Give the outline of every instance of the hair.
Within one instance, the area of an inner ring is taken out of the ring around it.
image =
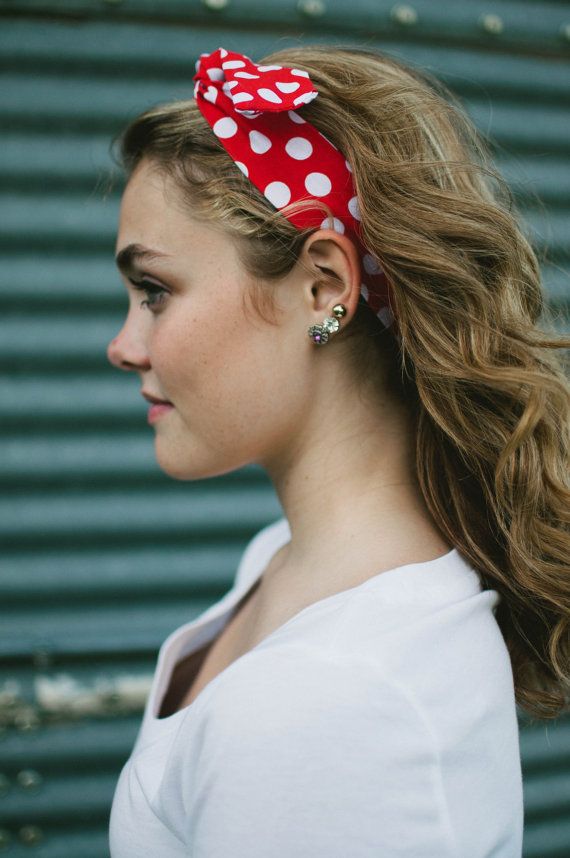
[[[492,163],[489,145],[462,108],[461,102],[439,79],[380,52],[349,46],[304,45],[278,50],[257,62],[306,69],[320,96],[302,107],[302,116],[319,130],[349,159],[359,203],[362,241],[381,263],[389,280],[398,338],[362,303],[344,332],[348,359],[361,380],[377,376],[404,395],[413,419],[417,476],[425,501],[440,530],[477,570],[483,589],[495,588],[501,595],[494,613],[511,657],[516,703],[532,719],[553,719],[570,710],[570,565],[569,512],[570,386],[565,362],[570,340],[557,335],[554,315],[545,298],[537,256],[525,234],[509,188]],[[172,180],[188,212],[224,230],[235,241],[242,263],[253,279],[251,296],[259,312],[274,308],[271,285],[287,274],[297,262],[306,239],[314,230],[299,230],[242,174],[191,99],[158,105],[137,116],[113,142],[120,150],[116,160],[129,177],[143,158]]]

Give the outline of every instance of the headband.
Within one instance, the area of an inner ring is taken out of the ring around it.
[[[332,228],[350,238],[358,249],[362,267],[361,295],[387,329],[394,320],[389,300],[389,283],[377,259],[364,246],[360,237],[360,212],[350,164],[335,145],[311,124],[296,111],[319,95],[305,70],[277,65],[257,65],[247,56],[220,47],[211,53],[202,53],[196,63],[194,94],[198,107],[220,142],[241,171],[263,194],[276,209],[280,210],[291,203],[316,199],[328,205],[334,218],[324,217],[322,209],[314,207],[291,213],[283,212],[284,216],[298,228]]]

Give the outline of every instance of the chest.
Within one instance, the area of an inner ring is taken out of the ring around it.
[[[158,718],[167,717],[192,703],[206,685],[220,673],[256,644],[252,611],[257,585],[239,602],[229,621],[215,638],[177,663],[172,673],[168,688],[162,700]]]
[[[296,609],[278,599],[273,602],[278,608],[277,612],[264,610],[259,592],[261,576],[236,605],[229,620],[215,638],[177,663],[172,673],[168,688],[163,698],[158,715],[159,718],[167,717],[192,703],[207,684],[235,661],[254,647],[292,614]],[[288,543],[279,548],[270,560],[264,572],[264,577],[278,567],[287,551]]]

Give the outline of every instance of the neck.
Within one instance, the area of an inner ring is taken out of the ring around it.
[[[357,393],[342,400],[342,407],[337,407],[329,392],[334,387],[320,385],[321,393],[297,436],[287,441],[277,456],[263,464],[272,481],[291,530],[291,542],[282,556],[281,566],[287,565],[288,576],[312,577],[349,574],[346,569],[354,570],[356,576],[375,571],[375,564],[389,568],[422,558],[422,551],[436,557],[450,550],[429,512],[419,486],[415,468],[415,435],[412,419],[406,407],[391,400],[365,402]]]

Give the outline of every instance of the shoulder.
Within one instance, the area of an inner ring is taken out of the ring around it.
[[[170,816],[177,803],[181,811],[172,823],[196,856],[227,855],[238,845],[238,853],[261,857],[274,853],[278,843],[287,855],[368,856],[376,849],[379,854],[394,854],[403,830],[413,825],[415,832],[408,855],[416,855],[429,844],[433,850],[421,854],[447,855],[447,821],[439,789],[439,760],[428,728],[412,697],[400,685],[379,675],[368,661],[342,658],[304,647],[286,646],[252,652],[234,664],[222,682],[218,683],[199,709],[190,709],[172,748],[169,772],[163,784]]]
[[[391,778],[400,778],[407,767],[417,769],[416,776],[427,785],[439,763],[430,728],[413,697],[395,681],[382,676],[373,664],[362,658],[346,657],[301,645],[288,645],[263,648],[242,661],[228,681],[220,683],[208,703],[208,744],[224,751],[226,773],[241,779],[245,770],[263,771],[270,782],[275,783],[276,772],[281,771],[284,784],[294,778],[299,766],[314,767],[315,787],[322,788],[326,771],[341,789],[344,777],[350,778],[354,787],[383,790]]]
[[[339,738],[343,730],[352,731],[357,722],[362,730],[366,724],[373,731],[378,729],[382,715],[391,725],[393,713],[415,722],[416,728],[424,721],[423,716],[411,694],[395,680],[383,676],[374,663],[360,656],[342,654],[300,642],[257,648],[233,664],[232,675],[218,685],[208,701],[208,713],[215,730],[228,734],[228,741],[237,736],[256,741],[263,735],[281,739],[282,735],[291,735],[295,726],[294,737],[302,742],[303,735],[325,737],[327,732]]]

